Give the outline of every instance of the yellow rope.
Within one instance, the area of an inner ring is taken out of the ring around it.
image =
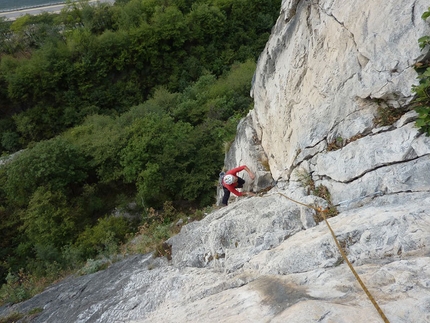
[[[323,210],[308,204],[305,204],[290,198],[284,194],[278,192],[275,194],[280,194],[291,201],[297,204],[314,209],[317,212],[321,214],[325,222],[328,227],[335,242],[340,252],[342,257],[348,265],[350,269],[359,283],[362,288],[378,312],[385,323],[389,323],[389,321],[382,310],[379,306],[376,301],[367,288],[351,264],[336,237],[334,232],[329,224],[326,217],[324,213],[328,211],[327,209]]]

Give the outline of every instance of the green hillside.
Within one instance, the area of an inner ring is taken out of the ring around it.
[[[166,236],[170,223],[182,216],[199,217],[202,209],[213,204],[218,173],[223,165],[225,149],[234,137],[238,120],[253,107],[249,93],[257,59],[264,47],[279,13],[281,0],[117,0],[115,5],[104,4],[90,5],[85,1],[69,5],[59,14],[45,14],[38,16],[25,16],[13,22],[0,21],[0,152],[3,162],[0,171],[0,276],[4,284],[0,294],[2,301],[19,301],[32,294],[23,284],[53,279],[81,267],[88,260],[119,251],[123,245],[138,232],[149,240],[159,240]],[[137,216],[128,218],[110,216],[115,208],[131,211]]]

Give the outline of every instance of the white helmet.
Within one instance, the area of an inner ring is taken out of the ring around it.
[[[232,184],[234,180],[234,176],[230,174],[228,174],[224,177],[224,181],[227,185],[231,185]]]

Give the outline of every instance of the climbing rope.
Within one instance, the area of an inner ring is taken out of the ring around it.
[[[379,306],[376,301],[367,288],[357,273],[348,259],[336,236],[329,223],[325,215],[328,209],[324,209],[300,202],[293,199],[279,192],[273,194],[278,194],[297,204],[314,209],[317,213],[321,214],[327,226],[328,227],[337,247],[339,250],[342,257],[347,264],[357,280],[369,299],[372,303],[384,322],[385,323],[389,323],[389,321],[382,310]],[[375,196],[376,194],[370,194]],[[378,194],[381,192],[377,192]]]

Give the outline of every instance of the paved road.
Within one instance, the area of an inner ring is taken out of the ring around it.
[[[55,13],[59,13],[61,10],[65,5],[66,4],[55,4],[57,5],[52,5],[40,7],[26,9],[4,12],[0,12],[0,17],[5,17],[7,21],[8,20],[12,21],[15,20],[21,16],[28,14],[32,15],[36,15],[40,14],[44,12]],[[114,0],[90,0],[89,3],[104,2],[110,3],[114,3],[116,1]]]

